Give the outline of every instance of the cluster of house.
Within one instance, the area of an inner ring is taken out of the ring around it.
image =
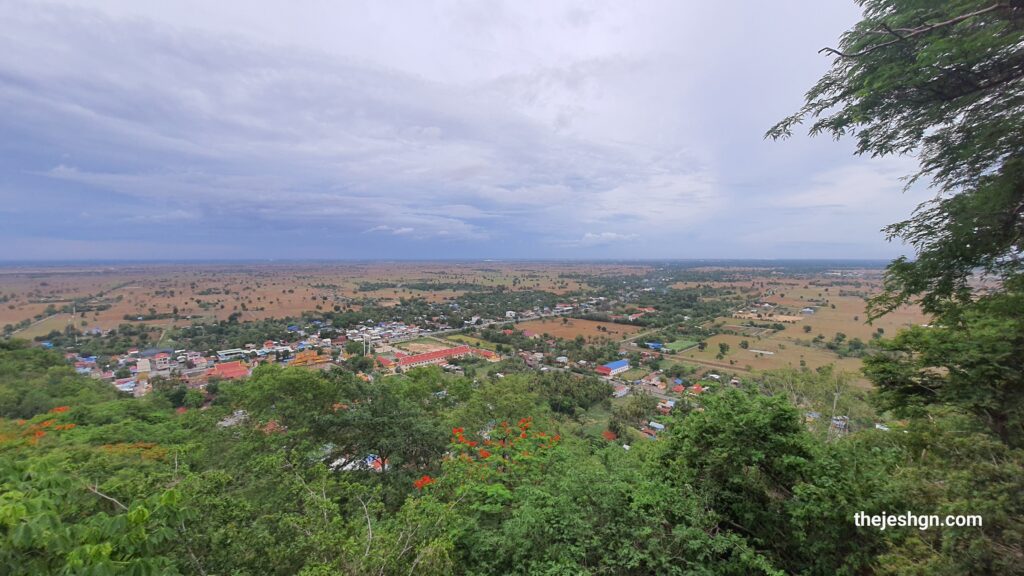
[[[76,372],[110,382],[119,390],[137,395],[143,395],[151,389],[150,382],[155,377],[179,376],[186,382],[206,382],[212,377],[231,379],[248,375],[250,369],[240,362],[232,362],[220,363],[215,356],[207,357],[199,352],[184,350],[175,351],[154,349],[141,351],[133,348],[128,350],[124,355],[110,357],[110,365],[100,367],[95,356],[83,356],[73,353],[65,354],[66,359],[73,364]]]
[[[391,322],[369,323],[346,330],[345,335],[348,340],[361,341],[371,343],[396,342],[415,338],[429,331],[415,325],[409,325],[402,322],[392,321]]]
[[[197,351],[160,349],[140,350],[136,348],[129,349],[125,354],[111,357],[109,366],[100,368],[96,356],[83,356],[73,353],[65,354],[66,359],[74,365],[76,372],[109,382],[122,391],[144,396],[151,388],[151,381],[158,377],[177,377],[190,386],[203,386],[212,379],[231,380],[248,376],[256,365],[268,362],[282,362],[289,365],[323,369],[332,366],[332,348],[345,341],[343,337],[334,342],[311,335],[293,344],[268,340],[260,346],[250,345],[240,348],[217,351],[215,355],[207,356]]]
[[[658,311],[652,307],[639,307],[635,313],[627,314],[614,314],[609,316],[609,320],[618,321],[624,320],[629,321],[634,321],[641,318],[646,314]]]
[[[505,314],[505,319],[510,320],[518,319],[523,320],[545,316],[570,314],[575,311],[582,312],[593,311],[597,306],[609,302],[608,298],[604,297],[591,297],[586,299],[574,299],[570,301],[557,303],[553,306],[534,307],[530,309],[519,311],[508,310]],[[650,312],[654,309],[648,309]]]

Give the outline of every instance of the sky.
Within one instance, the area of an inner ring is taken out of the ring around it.
[[[763,139],[766,129],[801,106],[803,95],[831,64],[817,49],[831,44],[860,17],[853,0],[749,2],[494,1],[416,0],[387,2],[210,0],[57,2],[0,0],[0,246],[0,260],[164,259],[500,259],[891,258],[908,250],[885,240],[881,227],[904,218],[929,195],[925,188],[903,193],[900,177],[913,171],[914,159],[855,157],[852,142],[798,135],[782,143]]]

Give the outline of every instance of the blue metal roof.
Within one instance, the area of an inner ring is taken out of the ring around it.
[[[604,367],[614,370],[620,368],[629,366],[629,362],[626,358],[618,361],[611,362],[604,365]]]

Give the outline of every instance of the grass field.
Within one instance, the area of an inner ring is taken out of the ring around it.
[[[677,352],[697,345],[698,343],[695,341],[690,340],[680,339],[667,344],[664,346],[670,349]]]
[[[650,371],[649,369],[634,367],[619,375],[618,377],[623,380],[628,381],[632,381],[640,379],[647,375]]]
[[[456,334],[445,337],[445,339],[457,344],[466,344],[475,347],[495,351],[496,349],[496,344],[488,341],[473,337],[460,334]]]

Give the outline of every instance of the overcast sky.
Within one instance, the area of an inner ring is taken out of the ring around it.
[[[817,54],[859,18],[853,1],[693,2],[430,1],[382,2],[210,0],[75,2],[0,2],[0,259],[439,258],[886,258],[905,252],[901,245],[887,243],[878,229],[909,214],[928,192],[901,193],[900,176],[911,171],[914,160],[853,157],[851,143],[799,136],[785,142],[764,141],[762,135],[772,124],[800,106],[803,94],[828,67],[830,59]]]

